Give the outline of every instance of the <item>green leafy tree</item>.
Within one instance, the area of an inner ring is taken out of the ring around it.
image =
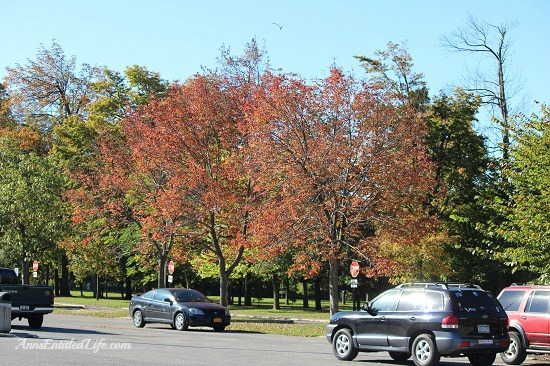
[[[495,227],[506,239],[522,244],[515,247],[505,248],[502,253],[503,261],[515,269],[525,268],[538,275],[542,281],[547,281],[550,277],[550,204],[550,109],[545,104],[541,109],[541,115],[523,116],[516,119],[512,135],[515,142],[511,149],[511,168],[504,173],[511,184],[513,194],[511,203],[501,199],[497,201],[507,220],[499,227]]]
[[[370,81],[376,86],[390,93],[396,100],[409,103],[417,108],[421,108],[429,103],[428,89],[422,73],[417,73],[413,71],[414,64],[405,44],[403,45],[396,43],[389,42],[387,46],[387,50],[379,50],[374,53],[374,57],[360,56],[355,56],[361,63],[370,77]]]
[[[23,152],[18,149],[17,142],[9,137],[4,136],[0,142],[0,239],[3,243],[3,249],[11,250],[14,256],[20,255],[18,262],[22,265],[24,282],[28,284],[28,263],[32,260],[44,261],[56,255],[56,244],[63,236],[67,230],[69,224],[66,220],[67,207],[61,198],[61,194],[64,182],[49,159],[32,153]]]
[[[8,67],[5,80],[10,96],[12,113],[20,123],[38,125],[46,139],[51,138],[55,126],[62,124],[65,119],[71,116],[76,116],[82,120],[87,116],[89,103],[94,100],[94,93],[91,87],[93,81],[98,75],[99,70],[85,63],[78,67],[74,56],[67,58],[61,46],[54,41],[48,50],[42,44],[35,59],[27,59],[27,65],[16,64],[13,68]]]

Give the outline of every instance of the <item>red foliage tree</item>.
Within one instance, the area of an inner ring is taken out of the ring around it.
[[[297,77],[285,75],[268,76],[255,97],[256,103],[249,115],[251,128],[251,146],[257,159],[255,175],[257,187],[270,194],[264,200],[263,210],[257,213],[253,223],[256,240],[266,243],[275,251],[284,251],[293,246],[300,248],[299,253],[317,253],[330,264],[330,313],[338,312],[338,268],[350,251],[371,265],[370,274],[386,274],[390,272],[389,261],[378,254],[376,234],[382,232],[386,235],[395,233],[406,240],[400,240],[400,246],[419,240],[430,227],[424,207],[433,182],[432,167],[427,156],[423,138],[425,131],[424,122],[411,110],[395,106],[391,99],[371,86],[361,83],[334,67],[326,79],[309,84]],[[297,255],[296,261],[309,256]]]
[[[159,288],[164,277],[164,265],[172,246],[179,243],[193,250],[206,250],[217,256],[220,272],[220,286],[221,304],[227,305],[227,279],[242,258],[246,234],[247,208],[250,187],[244,167],[243,138],[240,129],[243,113],[236,94],[214,77],[195,76],[185,83],[172,85],[163,99],[151,100],[149,104],[131,112],[121,123],[120,138],[103,139],[102,144],[101,164],[103,169],[97,185],[101,197],[109,197],[102,205],[116,216],[132,220],[138,224],[145,242],[154,246],[159,263]]]

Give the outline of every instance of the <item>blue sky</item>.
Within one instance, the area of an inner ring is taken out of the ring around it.
[[[524,92],[527,96],[527,111],[535,110],[532,100],[548,103],[548,88],[550,77],[546,67],[550,58],[550,1],[542,0],[475,0],[438,1],[402,0],[276,1],[246,0],[220,1],[210,0],[192,1],[160,0],[151,1],[133,0],[90,1],[56,0],[0,0],[0,79],[6,75],[5,67],[26,63],[26,59],[34,58],[41,43],[48,49],[53,38],[61,45],[67,55],[75,55],[79,64],[84,62],[121,71],[127,66],[137,64],[158,72],[167,80],[184,79],[201,70],[201,66],[214,67],[222,45],[228,46],[238,55],[246,43],[254,37],[265,44],[272,66],[307,77],[323,77],[333,62],[356,75],[364,75],[353,55],[372,55],[375,50],[384,49],[389,41],[397,43],[406,41],[415,64],[415,71],[424,73],[432,96],[462,78],[468,59],[464,54],[451,54],[440,46],[440,37],[464,25],[468,12],[478,18],[494,24],[515,20],[518,24],[510,33],[514,41],[511,68],[525,83]],[[273,22],[284,26],[281,30]]]

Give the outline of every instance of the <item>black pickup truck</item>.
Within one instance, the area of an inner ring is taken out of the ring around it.
[[[34,286],[21,284],[16,273],[13,269],[5,268],[0,268],[0,292],[6,292],[11,294],[12,308],[11,306],[12,320],[17,318],[20,320],[25,317],[28,321],[29,327],[33,329],[38,329],[42,326],[44,314],[52,313],[54,302],[54,292],[52,287],[48,286]]]

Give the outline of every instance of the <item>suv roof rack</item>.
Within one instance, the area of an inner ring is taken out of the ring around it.
[[[414,287],[437,287],[445,289],[454,288],[470,288],[477,289],[481,290],[482,288],[478,285],[473,284],[469,283],[453,282],[413,282],[409,283],[406,283],[398,285],[397,288]]]

